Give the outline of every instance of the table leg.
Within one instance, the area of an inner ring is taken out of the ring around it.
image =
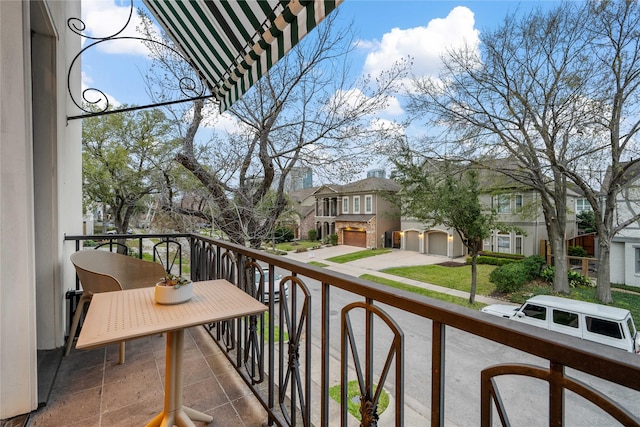
[[[163,426],[172,427],[176,425],[179,427],[195,427],[192,420],[210,423],[213,419],[213,417],[182,405],[183,375],[182,371],[183,363],[184,330],[167,332],[166,345],[166,350],[164,406],[163,411],[151,420],[146,427],[156,427]]]

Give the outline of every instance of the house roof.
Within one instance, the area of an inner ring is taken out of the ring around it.
[[[369,177],[361,180],[343,185],[337,184],[327,184],[320,187],[314,194],[319,195],[327,193],[340,194],[348,194],[370,192],[395,192],[400,191],[401,187],[400,185],[391,179],[375,177]]]
[[[313,195],[313,193],[317,191],[320,187],[312,187],[308,188],[305,188],[289,192],[288,194],[291,199],[299,203],[303,201],[309,197]]]
[[[620,165],[624,170],[622,178],[619,183],[620,185],[624,186],[629,184],[637,180],[640,176],[640,162],[636,161],[631,162],[621,162]],[[612,171],[611,166],[608,166],[601,184],[601,192],[604,194],[608,192],[609,184],[611,180]]]

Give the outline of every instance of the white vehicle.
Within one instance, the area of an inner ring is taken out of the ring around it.
[[[629,310],[598,304],[545,295],[541,295],[530,298],[520,308],[509,305],[496,304],[485,307],[480,311],[490,314],[512,319],[516,321],[532,325],[614,347],[633,353],[640,354],[640,334],[636,330],[631,314]]]
[[[263,302],[268,304],[270,295],[269,288],[269,269],[264,267],[262,271],[263,283]],[[282,278],[278,273],[275,273],[274,280],[274,302],[280,302],[280,282]],[[260,275],[256,273],[255,279],[256,283],[255,284],[257,288],[259,284]],[[288,297],[289,293],[289,288],[287,283],[285,283],[285,297]]]

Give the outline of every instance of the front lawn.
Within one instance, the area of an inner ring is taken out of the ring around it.
[[[391,280],[368,274],[362,274],[360,278],[372,281],[381,284],[400,289],[421,295],[467,307],[477,310],[479,310],[487,305],[476,301],[473,305],[469,304],[468,298],[464,298],[443,293],[436,291]]]
[[[465,265],[458,267],[448,267],[437,265],[422,265],[424,266],[395,267],[382,270],[382,272],[435,285],[467,292],[470,292],[471,282],[471,265]],[[489,281],[490,272],[496,267],[491,265],[482,264],[477,266],[477,283],[476,294],[481,295],[488,296],[495,291],[495,285]]]
[[[383,254],[390,253],[392,249],[367,249],[369,250],[364,250],[350,253],[348,254],[327,258],[327,261],[343,264],[349,262],[365,258]]]

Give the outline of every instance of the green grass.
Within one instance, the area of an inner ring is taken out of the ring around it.
[[[407,284],[368,274],[360,275],[360,278],[368,280],[395,288],[436,299],[479,310],[487,305],[476,301],[474,304],[469,304],[468,298],[459,297]]]
[[[360,421],[361,421],[360,408],[360,389],[357,380],[352,380],[347,384],[348,412]],[[377,409],[377,414],[380,415],[386,410],[389,404],[389,397],[387,392],[383,389],[380,396]],[[340,403],[341,397],[340,384],[330,387],[329,396],[336,402]],[[377,387],[374,383],[374,394]],[[358,403],[354,402],[355,399]]]
[[[369,250],[364,250],[351,253],[330,258],[327,258],[327,260],[332,262],[339,263],[345,263],[373,256],[389,253],[391,252],[391,249],[371,249]]]
[[[323,268],[328,266],[329,265],[321,262],[315,261],[311,261],[307,263],[309,264]]]
[[[400,267],[389,268],[381,271],[386,273],[435,285],[458,290],[469,292],[471,285],[471,265],[466,265],[459,267],[448,267],[436,265],[426,265],[422,266]],[[495,285],[489,281],[489,275],[495,266],[481,264],[477,266],[477,283],[476,294],[487,296],[495,291]]]
[[[263,319],[264,319],[263,337],[267,342],[269,339],[269,313],[265,311]],[[274,324],[274,342],[278,342],[280,334],[280,330],[278,326]],[[287,331],[283,331],[283,341],[288,343],[289,337]],[[261,320],[260,316],[258,316],[258,328],[260,328],[260,324]]]

